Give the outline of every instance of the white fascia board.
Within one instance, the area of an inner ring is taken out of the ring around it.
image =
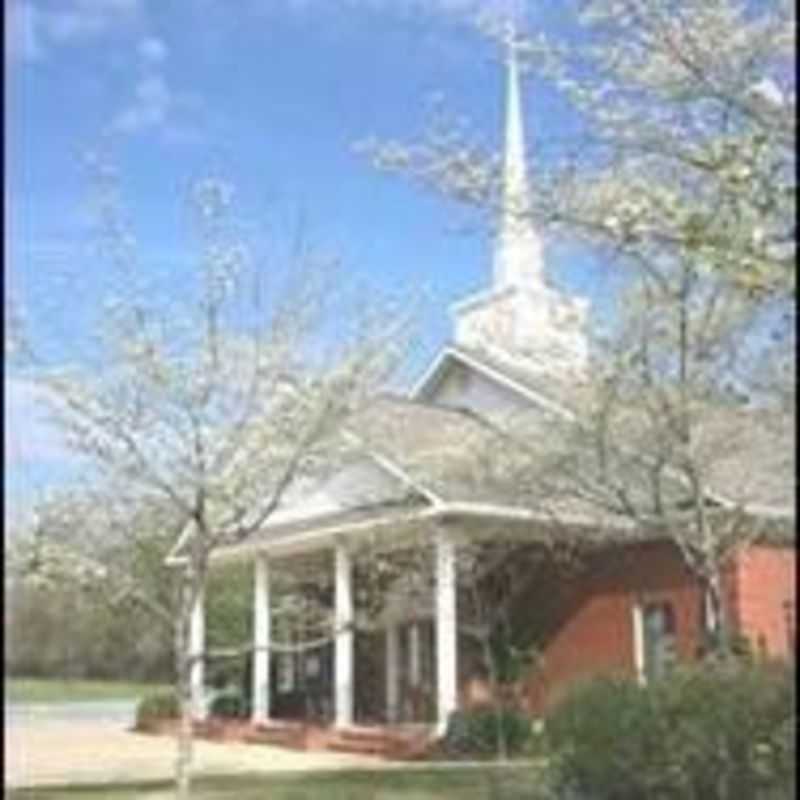
[[[235,559],[258,553],[279,556],[310,552],[332,546],[340,537],[370,533],[377,528],[383,528],[417,522],[440,520],[446,517],[471,517],[522,522],[553,522],[553,517],[519,507],[477,503],[441,503],[401,517],[390,517],[359,522],[318,526],[288,538],[272,542],[245,542],[241,544],[216,550],[212,554],[212,560],[217,561]],[[558,517],[559,523],[588,526],[596,523],[588,517]],[[619,525],[620,529],[631,525]]]
[[[340,537],[368,533],[375,529],[415,522],[433,521],[447,517],[469,517],[520,522],[533,522],[546,523],[554,521],[555,517],[520,507],[480,503],[456,502],[441,502],[421,511],[411,513],[404,517],[397,517],[336,525],[317,527],[272,545],[268,542],[247,543],[219,549],[210,554],[213,561],[234,560],[260,553],[266,553],[279,556],[310,552],[332,546]],[[559,525],[596,526],[596,520],[584,515],[558,516]],[[784,510],[767,507],[749,507],[754,513],[780,519],[793,520],[794,515]],[[164,562],[172,567],[186,564],[186,558],[170,554]],[[621,520],[615,527],[621,531],[635,527],[629,520]]]
[[[509,506],[481,503],[456,502],[445,504],[440,510],[442,514],[456,516],[490,518],[512,521],[546,523],[555,521],[562,525],[596,526],[598,521],[589,515],[580,515],[576,514],[564,515],[545,514],[521,507]],[[614,528],[624,529],[635,527],[631,521],[621,520]]]
[[[403,517],[395,517],[314,528],[303,533],[273,542],[262,542],[247,543],[219,549],[213,552],[211,558],[215,561],[231,560],[257,553],[261,553],[273,556],[282,556],[314,551],[333,546],[341,537],[369,533],[377,528],[407,524],[437,518],[439,509],[427,508],[423,510],[411,513]]]
[[[393,478],[410,487],[428,502],[432,508],[437,508],[444,503],[439,496],[411,478],[405,471],[390,460],[364,447],[364,454],[382,470]],[[342,512],[341,508],[332,506],[328,508],[320,508],[309,514],[301,508],[295,507],[275,512],[265,525],[267,529],[273,527],[278,528],[283,524],[301,521],[305,516],[311,521],[318,522],[327,515]],[[186,557],[177,555],[187,539],[190,527],[188,523],[186,527],[176,543],[165,558],[164,563],[169,566],[179,566],[186,564]],[[348,432],[349,436],[361,443],[355,435]]]
[[[716,492],[709,491],[706,492],[708,499],[721,505],[727,510],[738,510],[745,514],[757,517],[782,521],[793,521],[796,516],[794,509],[790,507],[783,507],[760,504],[738,503],[723,496]]]
[[[448,348],[454,357],[467,364],[496,382],[522,395],[536,404],[568,419],[574,419],[574,415],[563,407],[542,396],[537,392],[507,376],[492,367],[487,365],[456,348]]]
[[[443,370],[448,359],[454,359],[458,360],[497,383],[524,397],[539,406],[569,419],[574,419],[574,415],[566,409],[520,383],[465,353],[456,347],[448,346],[443,349],[411,390],[410,397],[416,400]]]
[[[446,361],[450,358],[452,354],[449,348],[445,346],[437,355],[425,371],[412,388],[409,394],[409,397],[416,400],[426,387],[431,383],[441,370]]]

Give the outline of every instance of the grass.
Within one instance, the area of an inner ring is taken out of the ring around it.
[[[318,800],[431,800],[536,800],[537,779],[530,768],[457,768],[421,769],[411,767],[407,770],[358,771],[275,775],[201,778],[194,783],[193,800]],[[18,789],[6,792],[8,800],[129,800],[166,800],[172,796],[170,784],[162,782],[110,786]]]
[[[6,680],[4,686],[6,703],[54,703],[102,700],[137,700],[145,694],[165,688],[158,685],[127,682],[86,680],[11,678]]]

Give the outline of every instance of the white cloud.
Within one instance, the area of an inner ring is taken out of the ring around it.
[[[7,0],[10,24],[7,29],[7,45],[10,55],[28,61],[40,58],[54,47],[82,44],[109,35],[132,30],[141,22],[143,15],[142,0]]]
[[[160,38],[150,36],[142,39],[138,45],[138,53],[143,62],[156,65],[162,63],[166,58],[168,54],[168,48]]]
[[[165,123],[173,103],[173,95],[163,75],[146,75],[136,83],[133,101],[114,118],[111,124],[111,129],[116,132],[123,133],[135,133],[146,129],[160,127]]]
[[[502,15],[518,11],[517,6],[524,5],[524,0],[472,0],[342,0],[341,6],[354,10],[388,11],[409,14],[427,13],[463,16],[471,16],[478,13],[495,13]],[[329,0],[284,0],[286,6],[295,11],[315,10],[329,5]],[[274,0],[253,0],[254,4],[263,7],[273,4]]]
[[[42,5],[42,19],[44,28],[55,42],[76,42],[88,40],[122,27],[128,26],[139,18],[141,11],[140,0],[74,0],[62,1],[58,4]]]
[[[190,94],[174,92],[164,73],[164,63],[169,55],[169,49],[163,40],[153,35],[147,35],[138,40],[137,45],[139,77],[134,86],[132,97],[113,118],[109,126],[110,133],[130,135],[148,131],[157,132],[167,140],[174,142],[197,141],[197,132],[194,126],[181,125],[179,118],[185,118],[196,104]]]

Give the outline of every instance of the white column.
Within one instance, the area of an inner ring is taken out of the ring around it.
[[[254,575],[254,650],[252,678],[252,721],[256,724],[268,722],[270,710],[270,665],[271,617],[269,574],[269,566],[266,556],[258,555],[255,560]]]
[[[435,587],[436,599],[437,691],[437,733],[441,736],[445,732],[449,715],[457,709],[457,641],[455,545],[445,531],[440,530],[436,539],[435,552],[436,582]]]
[[[204,592],[201,588],[196,598],[192,609],[189,634],[189,652],[193,659],[190,678],[192,715],[195,720],[205,720],[206,714],[204,684],[205,623]]]
[[[408,651],[409,667],[409,681],[410,685],[416,688],[420,686],[421,680],[420,638],[419,623],[411,623],[408,632],[408,639],[409,647]]]
[[[353,723],[354,688],[353,683],[353,648],[354,638],[352,626],[353,622],[352,567],[349,554],[343,545],[338,545],[335,549],[335,721],[336,727],[347,727]]]
[[[385,629],[386,657],[386,705],[387,721],[392,722],[398,721],[399,699],[399,631],[396,624],[390,624]]]

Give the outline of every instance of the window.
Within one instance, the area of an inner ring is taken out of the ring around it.
[[[675,647],[676,631],[674,613],[671,603],[651,603],[644,606],[642,612],[642,650],[643,660],[642,669],[645,682],[663,677],[674,663],[675,659]]]
[[[662,677],[676,660],[676,627],[674,611],[671,603],[644,603],[640,602],[633,606],[633,625],[634,659],[638,680],[643,683]]]

